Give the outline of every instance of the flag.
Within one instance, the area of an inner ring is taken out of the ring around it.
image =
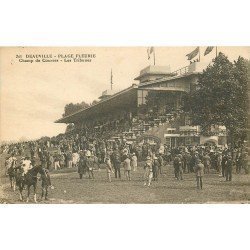
[[[150,54],[154,52],[154,47],[150,47],[147,49],[148,57],[148,61],[150,58]]]
[[[215,47],[211,46],[208,46],[205,51],[204,53],[204,57],[205,56],[210,53],[213,49]]]
[[[195,56],[196,57],[199,52],[199,47],[198,47],[190,53],[186,55],[188,58],[188,60],[192,60]]]

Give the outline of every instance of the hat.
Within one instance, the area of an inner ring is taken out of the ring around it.
[[[149,156],[148,155],[146,159],[148,160],[151,160],[151,157]]]
[[[86,152],[86,156],[89,157],[91,156],[91,152],[89,150]]]

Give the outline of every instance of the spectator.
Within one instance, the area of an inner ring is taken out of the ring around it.
[[[127,180],[129,180],[130,182],[131,178],[131,161],[128,156],[127,154],[126,158],[123,163],[125,175]]]
[[[232,181],[232,174],[233,162],[232,157],[233,156],[229,155],[227,160],[225,164],[225,173],[226,181]]]
[[[133,171],[137,171],[137,163],[138,165],[137,161],[137,157],[135,153],[133,153],[131,159],[131,165],[133,169]]]
[[[144,166],[144,186],[148,185],[149,186],[151,185],[152,177],[153,179],[153,174],[152,161],[150,156],[148,156],[146,160],[146,162]]]
[[[196,166],[196,175],[197,187],[198,189],[202,189],[203,187],[203,183],[204,169],[204,167],[205,169],[204,164],[201,163],[201,160],[198,160]]]
[[[54,159],[54,169],[56,170],[61,168],[60,165],[60,158],[58,154],[55,154]]]
[[[107,173],[108,181],[111,182],[111,172],[113,172],[110,158],[108,157],[106,157],[105,161],[106,169]]]

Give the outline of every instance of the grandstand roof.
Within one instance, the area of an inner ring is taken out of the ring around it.
[[[74,113],[59,119],[54,122],[57,123],[73,123],[77,121],[94,115],[101,114],[107,112],[111,112],[115,108],[123,108],[127,106],[131,106],[133,102],[137,103],[137,95],[136,90],[138,89],[138,85],[134,84],[132,86],[116,93],[115,94],[100,101],[96,104],[87,108],[83,109],[80,110]]]

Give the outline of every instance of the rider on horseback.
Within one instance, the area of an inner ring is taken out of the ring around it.
[[[10,157],[8,159],[7,158],[5,163],[6,169],[6,174],[7,176],[10,168],[15,168],[16,166],[16,162],[17,160],[15,156],[14,158],[14,153],[12,153]]]
[[[26,156],[22,163],[21,167],[23,172],[22,175],[25,179],[26,175],[30,169],[34,168],[33,167],[31,163],[30,158],[27,156]]]

